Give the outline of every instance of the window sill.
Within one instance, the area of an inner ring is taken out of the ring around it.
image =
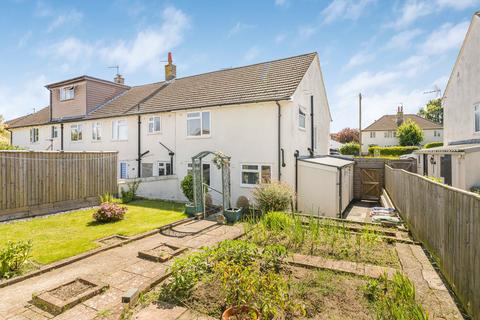
[[[113,139],[109,141],[114,142],[128,142],[128,139],[124,139],[116,140]]]
[[[188,136],[187,134],[186,138],[189,139],[206,139],[211,138],[211,135],[207,135],[195,136]]]
[[[298,127],[299,130],[305,132],[306,130],[306,128]]]
[[[70,140],[71,143],[83,143],[83,140],[78,140],[76,141]]]
[[[249,188],[249,189],[257,187],[259,184],[240,184],[240,187],[243,188]]]
[[[75,96],[74,98],[64,99],[59,99],[59,102],[65,102],[75,100]]]
[[[147,135],[159,135],[163,132],[159,131],[155,131],[157,132],[147,132]]]

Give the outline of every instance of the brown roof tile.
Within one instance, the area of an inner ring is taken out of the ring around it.
[[[36,112],[31,114],[14,119],[6,122],[7,126],[10,128],[15,128],[28,126],[45,124],[49,123],[50,117],[50,110],[49,106],[47,106]]]
[[[385,115],[380,118],[361,131],[387,131],[396,130],[398,126],[397,125],[397,115]],[[442,129],[443,127],[442,125],[432,121],[426,119],[414,114],[404,114],[404,121],[411,120],[417,124],[420,128],[424,130],[429,129]]]

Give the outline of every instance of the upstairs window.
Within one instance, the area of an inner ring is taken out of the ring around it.
[[[241,166],[241,186],[253,186],[257,185],[261,183],[271,183],[271,166],[269,165],[245,164]]]
[[[128,138],[128,125],[126,120],[116,120],[112,122],[112,140],[127,140]]]
[[[74,99],[74,90],[75,92],[74,86],[69,86],[71,87],[66,87],[60,88],[60,100],[63,101],[67,100]]]
[[[376,138],[376,132],[374,131],[370,131],[370,138]]]
[[[474,114],[475,128],[475,132],[480,132],[480,103],[479,103],[474,106]]]
[[[306,115],[304,111],[303,112],[301,108],[299,108],[299,115],[298,117],[299,121],[298,125],[300,129],[305,129],[306,127]]]
[[[58,138],[58,127],[56,126],[52,126],[51,129],[51,138],[53,139]]]
[[[95,141],[100,141],[101,139],[101,123],[99,122],[97,122],[92,124],[92,140]]]
[[[434,137],[440,137],[441,135],[440,131],[436,130],[434,130]]]
[[[82,141],[83,137],[83,125],[81,124],[73,124],[75,125],[71,125],[71,141]]]
[[[39,129],[37,128],[31,128],[30,131],[30,141],[31,143],[35,143],[38,142],[39,138]]]
[[[150,117],[148,123],[148,132],[151,133],[156,133],[160,132],[161,128],[160,117],[158,116],[154,116],[156,117]]]
[[[191,137],[210,136],[210,111],[204,111],[202,112],[195,112],[187,113],[187,136]]]

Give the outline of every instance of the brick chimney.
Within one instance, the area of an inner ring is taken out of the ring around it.
[[[165,80],[168,81],[172,80],[176,78],[176,64],[175,66],[172,62],[172,55],[170,51],[168,54],[168,64],[165,65]]]
[[[398,106],[397,111],[396,120],[397,126],[400,126],[404,121],[404,119],[403,106]]]
[[[124,84],[124,80],[125,80],[123,76],[119,74],[117,74],[114,79],[114,82],[118,84]]]

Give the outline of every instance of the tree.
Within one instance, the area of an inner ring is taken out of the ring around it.
[[[359,142],[359,130],[357,129],[353,129],[348,127],[341,130],[332,137],[332,139],[341,143],[358,142]]]
[[[7,130],[6,131],[6,126],[4,123],[4,119],[2,115],[0,115],[0,144],[7,144],[9,141],[9,134]]]
[[[434,99],[429,101],[425,106],[426,107],[421,108],[417,114],[418,115],[424,118],[438,123],[443,124],[443,108],[440,97],[439,99]]]
[[[401,124],[397,129],[396,135],[399,140],[400,146],[416,146],[420,144],[423,140],[424,136],[423,130],[414,122],[409,119]]]

